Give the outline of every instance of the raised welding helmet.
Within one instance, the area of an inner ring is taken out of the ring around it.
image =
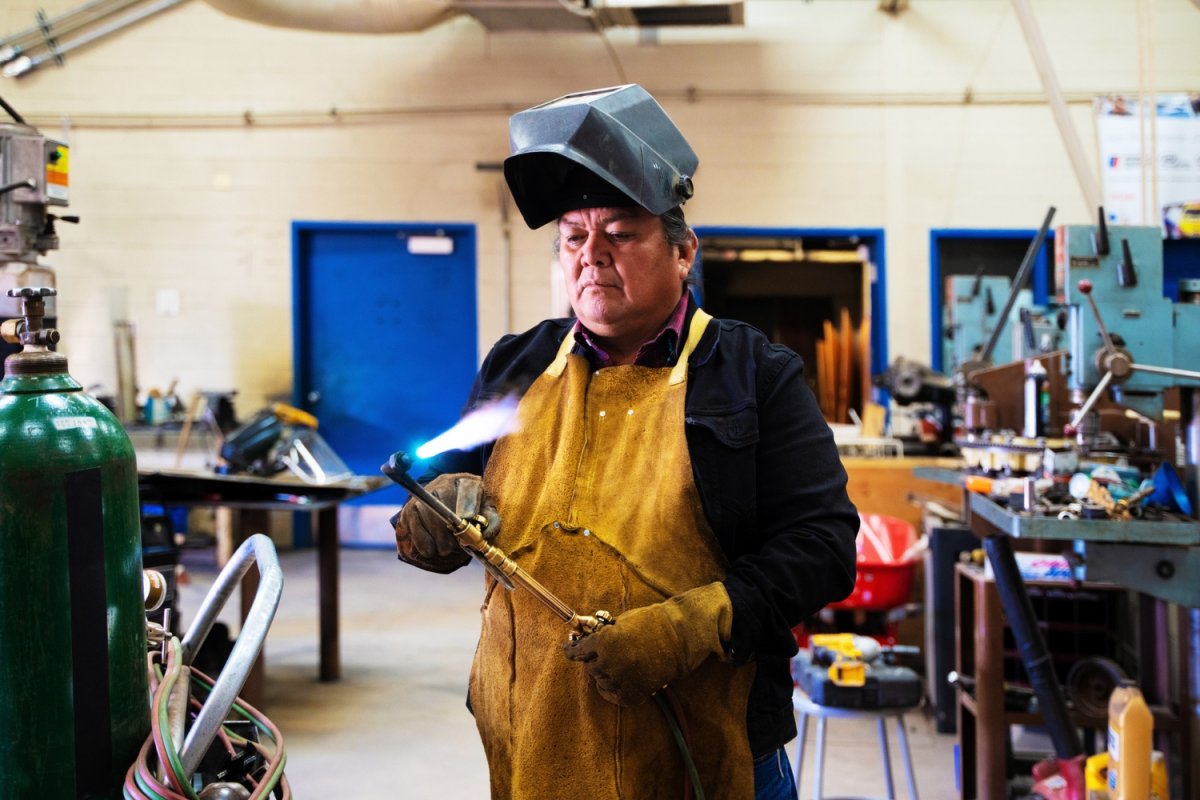
[[[504,162],[504,174],[510,190],[528,227],[536,229],[569,211],[582,208],[639,205],[654,214],[661,214],[691,198],[698,157],[655,99],[639,85],[631,84],[567,95],[515,114],[509,121],[511,154]]]

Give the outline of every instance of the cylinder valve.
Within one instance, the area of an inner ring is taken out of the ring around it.
[[[18,299],[21,317],[5,321],[0,327],[0,337],[9,344],[22,345],[23,350],[8,357],[5,361],[5,371],[10,374],[36,374],[66,371],[66,357],[48,349],[59,341],[59,333],[56,329],[42,327],[45,316],[45,298],[57,295],[55,288],[41,287],[21,287],[7,290],[8,296]]]

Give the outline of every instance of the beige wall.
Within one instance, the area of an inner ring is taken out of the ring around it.
[[[72,211],[84,222],[61,230],[63,247],[46,259],[58,269],[61,325],[74,374],[86,383],[115,384],[110,328],[113,298],[123,294],[137,326],[140,386],[161,386],[178,377],[183,395],[195,388],[238,388],[240,412],[251,413],[269,396],[288,396],[291,387],[290,222],[297,219],[465,221],[479,226],[480,355],[504,331],[501,214],[496,174],[475,167],[506,155],[506,117],[513,111],[568,91],[618,83],[622,78],[596,35],[490,34],[467,16],[423,32],[397,35],[338,35],[267,28],[225,16],[196,0],[19,80],[3,79],[0,93],[48,135],[65,135],[71,144]],[[1059,208],[1057,223],[1090,220],[1008,0],[912,0],[912,9],[894,18],[877,10],[875,0],[750,0],[743,29],[665,31],[651,44],[629,29],[609,32],[626,80],[642,83],[661,100],[702,157],[689,218],[696,225],[827,226],[881,227],[886,230],[890,355],[929,359],[928,230],[934,227],[1036,227],[1051,203]],[[1033,0],[1090,163],[1096,158],[1088,96],[1139,88],[1135,0]],[[1153,1],[1154,81],[1159,90],[1200,90],[1200,10],[1189,0]],[[521,228],[513,234],[511,330],[527,327],[550,312],[549,233]],[[25,28],[39,6],[54,16],[81,0],[7,0],[0,9],[0,34]],[[155,310],[159,290],[179,290],[180,314],[166,317]]]

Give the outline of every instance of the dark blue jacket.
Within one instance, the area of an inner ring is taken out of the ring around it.
[[[757,662],[757,673],[750,699],[747,730],[755,757],[775,750],[796,736],[789,660],[798,651],[790,629],[828,604],[844,598],[853,588],[855,572],[855,538],[859,524],[857,513],[846,493],[846,477],[830,431],[804,378],[802,359],[790,349],[770,342],[759,330],[736,320],[713,320],[690,359],[685,404],[685,431],[695,482],[709,522],[731,564],[724,582],[733,604],[733,623],[729,654],[735,663]],[[527,332],[502,338],[487,356],[477,376],[467,407],[508,393],[525,391],[552,361],[573,320],[547,320]],[[482,475],[491,446],[472,451],[443,454],[431,463],[433,473],[465,471]]]

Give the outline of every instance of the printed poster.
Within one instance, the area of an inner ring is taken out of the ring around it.
[[[1157,164],[1157,191],[1151,213],[1156,219],[1145,218],[1144,196],[1151,184],[1151,171],[1143,168],[1143,158],[1150,158],[1151,148],[1147,141],[1143,155],[1143,141],[1150,133],[1149,119],[1143,121],[1137,97],[1112,95],[1095,99],[1097,133],[1101,162],[1101,188],[1107,217],[1110,223],[1125,225],[1160,224],[1167,238],[1200,237],[1200,93],[1158,94],[1154,118]]]

